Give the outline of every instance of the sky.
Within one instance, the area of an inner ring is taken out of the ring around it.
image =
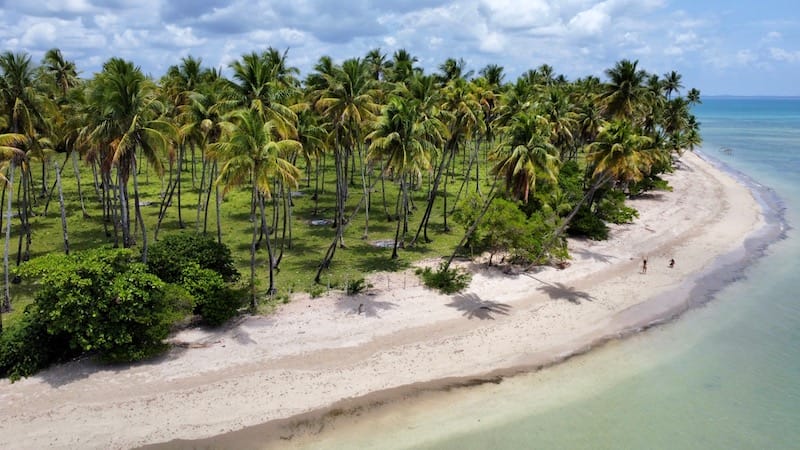
[[[753,95],[800,96],[800,9],[793,0],[604,0],[97,0],[0,0],[0,51],[28,52],[37,63],[49,48],[59,47],[66,58],[76,62],[82,77],[92,77],[112,55],[130,60],[156,79],[187,55],[201,58],[205,66],[224,68],[242,55],[271,47],[287,51],[287,61],[306,75],[323,54],[337,61],[362,56],[375,47],[390,56],[398,49],[406,49],[428,73],[434,73],[446,58],[465,59],[467,69],[477,71],[489,64],[503,65],[507,81],[513,81],[524,72],[546,63],[571,80],[591,74],[606,80],[604,71],[622,59],[639,60],[639,67],[658,75],[674,70],[683,75],[684,91],[696,87],[704,95]]]

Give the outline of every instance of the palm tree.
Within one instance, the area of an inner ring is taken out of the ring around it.
[[[457,60],[453,58],[448,58],[439,67],[441,74],[436,76],[438,79],[442,86],[443,86],[452,81],[460,78],[465,79],[472,77],[473,71],[465,71],[466,61],[462,58]]]
[[[674,70],[664,75],[663,82],[663,88],[665,93],[668,100],[671,99],[672,93],[679,93],[683,86],[681,82],[682,76]]]
[[[347,168],[348,157],[353,151],[353,147],[359,143],[362,127],[373,119],[379,108],[374,98],[376,82],[369,74],[369,65],[363,60],[357,58],[344,61],[341,67],[332,67],[330,73],[319,74],[321,85],[312,95],[316,100],[314,106],[329,123],[333,134],[333,148],[336,173],[336,201],[335,222],[336,230],[334,238],[318,270],[314,281],[319,282],[322,270],[328,267],[334,256],[337,245],[344,247],[343,236],[345,224],[344,208],[348,193]]]
[[[0,135],[0,160],[8,162],[7,177],[0,174],[0,180],[5,184],[8,196],[7,201],[7,207],[4,253],[4,295],[2,305],[0,305],[0,316],[3,312],[7,312],[11,310],[10,298],[10,276],[9,255],[10,249],[13,193],[14,183],[14,175],[16,170],[16,166],[24,164],[26,157],[25,153],[19,149],[19,145],[27,138],[24,135],[12,133],[8,133]],[[0,332],[2,330],[0,321]]]
[[[389,101],[373,132],[368,135],[369,148],[368,159],[373,160],[383,160],[387,171],[391,171],[400,184],[400,190],[398,194],[398,203],[403,221],[398,218],[392,255],[392,260],[398,257],[398,248],[402,239],[400,231],[402,222],[404,234],[407,228],[409,210],[408,187],[408,175],[419,175],[422,171],[430,168],[430,157],[432,148],[430,137],[438,134],[438,130],[431,129],[439,125],[433,120],[420,120],[419,102],[417,100],[394,96]]]
[[[369,71],[374,79],[378,81],[384,81],[387,71],[391,66],[386,54],[382,52],[380,48],[376,48],[369,51],[365,57],[365,61],[369,67]]]
[[[46,52],[43,59],[43,67],[46,72],[52,76],[56,84],[61,91],[62,99],[66,99],[68,91],[72,88],[78,86],[80,82],[78,78],[77,68],[74,62],[66,60],[58,48],[53,48]]]
[[[301,173],[299,169],[282,156],[287,153],[302,151],[301,144],[295,140],[280,138],[273,120],[264,120],[263,115],[253,109],[234,111],[231,122],[223,124],[224,135],[221,141],[210,145],[208,149],[208,156],[222,163],[216,183],[224,186],[224,193],[252,178],[251,201],[258,206],[261,221],[253,220],[253,233],[251,245],[251,306],[254,310],[257,306],[255,281],[256,263],[256,251],[258,238],[259,224],[266,221],[264,199],[271,199],[271,185],[277,178],[287,186],[297,186]],[[269,282],[268,295],[275,295],[273,251],[268,237],[266,243],[269,265]]]
[[[645,95],[646,91],[643,84],[646,76],[646,72],[637,68],[638,62],[625,59],[616,63],[614,67],[605,71],[610,80],[604,85],[599,98],[605,109],[607,116],[613,118],[624,118],[633,119]]]
[[[418,60],[418,58],[413,56],[407,51],[404,49],[400,49],[394,52],[389,73],[388,80],[396,83],[401,82],[405,82],[411,78],[413,74],[417,69],[413,66]]]
[[[690,105],[698,104],[702,103],[701,100],[700,95],[700,91],[694,88],[693,88],[688,91],[687,96],[687,101],[688,101]]]
[[[506,140],[500,144],[492,153],[492,157],[496,162],[492,170],[496,175],[501,176],[505,179],[506,185],[514,198],[527,203],[531,192],[535,191],[537,179],[542,179],[555,182],[558,169],[558,151],[551,141],[549,125],[546,119],[531,113],[519,113],[514,119],[505,134]]]
[[[112,58],[103,65],[103,71],[96,75],[91,100],[99,115],[89,118],[93,121],[91,133],[94,141],[108,148],[106,169],[116,166],[119,182],[119,205],[123,237],[123,245],[128,248],[136,243],[130,231],[128,183],[132,175],[134,190],[134,206],[137,221],[142,233],[142,260],[146,263],[147,253],[147,234],[140,208],[139,196],[137,152],[141,152],[145,159],[160,173],[162,172],[161,155],[166,153],[171,139],[177,133],[172,124],[162,119],[164,112],[164,105],[156,98],[156,85],[143,75],[140,69],[129,62],[118,58]]]

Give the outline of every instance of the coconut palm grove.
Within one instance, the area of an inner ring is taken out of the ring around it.
[[[244,311],[264,314],[299,291],[316,297],[334,289],[351,295],[369,287],[364,276],[370,272],[404,270],[421,259],[442,261],[437,268],[417,270],[427,286],[455,293],[469,282],[469,275],[453,260],[482,257],[488,265],[501,264],[523,270],[540,264],[568,265],[567,235],[605,239],[609,223],[631,222],[638,213],[625,205],[626,198],[670,186],[658,176],[673,170],[677,155],[700,144],[699,125],[689,109],[701,100],[697,89],[684,89],[679,73],[652,74],[632,60],[621,60],[605,71],[605,77],[586,76],[572,81],[544,64],[511,81],[498,64],[468,71],[464,59],[445,59],[434,73],[425,73],[411,53],[401,49],[390,55],[378,49],[340,63],[322,55],[311,73],[302,75],[287,63],[287,53],[272,48],[243,55],[224,69],[205,67],[202,60],[188,55],[158,78],[144,73],[134,62],[111,57],[99,72],[86,77],[59,49],[51,49],[39,63],[24,53],[0,53],[0,176],[2,180],[3,296],[0,308],[0,375],[14,379],[31,374],[51,364],[86,354],[110,362],[141,360],[164,351],[164,340],[175,327],[222,324]]]

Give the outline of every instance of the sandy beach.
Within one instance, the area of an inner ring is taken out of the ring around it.
[[[314,299],[300,295],[268,317],[247,317],[222,330],[190,329],[171,337],[176,347],[158,360],[131,366],[110,367],[83,360],[56,367],[15,383],[0,381],[0,448],[127,448],[177,439],[199,439],[324,409],[337,402],[383,391],[402,396],[403,389],[463,383],[473,378],[511,374],[553,364],[603,342],[665,320],[686,309],[692,280],[709,269],[720,256],[742,252],[745,239],[766,224],[761,208],[747,188],[693,153],[682,155],[677,172],[666,176],[674,192],[652,192],[628,202],[641,214],[634,224],[614,226],[608,241],[570,240],[571,265],[562,271],[549,266],[513,276],[479,263],[461,263],[475,273],[470,287],[460,295],[444,296],[424,288],[413,272],[369,275],[372,288],[359,296],[331,295]],[[643,257],[647,259],[647,274],[641,273]]]

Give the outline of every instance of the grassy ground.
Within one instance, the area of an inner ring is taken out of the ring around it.
[[[334,228],[328,225],[312,225],[312,220],[332,219],[335,211],[335,178],[332,161],[329,160],[320,193],[318,213],[314,215],[314,179],[303,179],[294,199],[291,248],[287,247],[275,279],[280,298],[286,299],[288,293],[304,291],[318,294],[330,288],[342,288],[347,281],[356,279],[375,271],[393,271],[405,269],[417,260],[448,255],[462,237],[464,229],[448,217],[449,232],[443,231],[443,212],[441,190],[430,221],[429,234],[433,241],[400,250],[400,258],[391,260],[391,246],[381,248],[374,245],[375,241],[393,241],[396,222],[387,220],[384,210],[380,182],[376,183],[371,196],[368,239],[364,239],[365,215],[363,207],[346,229],[344,239],[347,247],[338,249],[330,268],[323,273],[321,285],[314,285],[314,275],[334,235]],[[104,232],[101,206],[94,188],[91,169],[82,163],[81,178],[89,218],[82,216],[74,173],[69,162],[62,176],[71,252],[114,243]],[[250,186],[243,186],[228,192],[221,206],[222,241],[231,248],[236,263],[245,280],[249,279],[250,246],[252,235],[252,223],[250,219]],[[32,235],[31,258],[53,252],[64,251],[57,191],[50,201],[47,215],[43,215],[45,199],[37,199],[34,208],[37,216],[31,218]],[[152,243],[162,192],[166,189],[167,173],[160,179],[151,168],[142,168],[139,178],[141,203],[148,236]],[[182,213],[185,231],[194,232],[197,228],[198,187],[200,182],[199,163],[193,189],[191,162],[187,156],[182,177]],[[24,281],[11,287],[13,312],[3,317],[5,323],[14,320],[32,298],[36,286]],[[419,187],[411,193],[416,209],[409,220],[409,239],[414,235],[424,212],[427,191],[428,175],[424,175]],[[177,215],[177,201],[175,197],[160,228],[159,237],[181,231]],[[350,187],[346,214],[350,214],[363,196],[360,171],[356,169],[356,178]],[[463,160],[459,155],[448,192],[448,208],[452,210],[456,193],[461,184]],[[266,249],[258,250],[257,285],[261,292],[266,291],[268,274]],[[387,179],[385,183],[387,206],[393,215],[398,191],[396,183]],[[15,266],[19,231],[18,220],[13,219],[10,259]],[[213,196],[208,213],[208,233],[216,235],[215,206]],[[34,160],[31,165],[37,185],[41,182],[41,166]],[[51,169],[48,175],[48,189],[56,177]],[[475,191],[474,173],[469,190]],[[379,177],[379,169],[374,169],[371,176]],[[57,155],[60,166],[65,155]],[[301,162],[300,167],[306,176],[305,165]],[[141,245],[140,231],[136,243]],[[202,232],[203,211],[199,228]],[[131,184],[130,193],[133,203],[133,189]],[[271,218],[271,205],[266,214]],[[482,179],[486,171],[481,166]]]

